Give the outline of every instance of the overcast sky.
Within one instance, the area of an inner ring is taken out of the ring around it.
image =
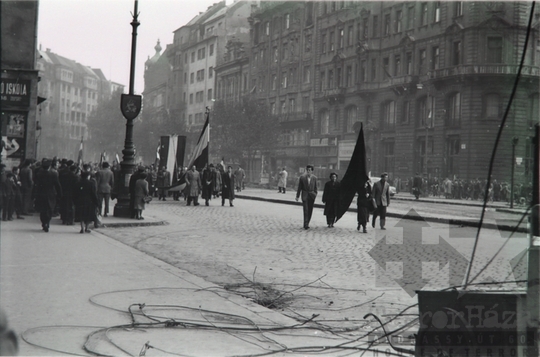
[[[131,14],[134,9],[134,0],[40,0],[39,5],[38,36],[38,44],[44,52],[49,47],[52,52],[93,68],[100,68],[108,79],[125,85],[127,93],[129,86],[130,62],[132,37]],[[173,41],[173,31],[184,25],[200,12],[204,11],[217,0],[138,0],[138,7],[140,27],[138,27],[135,87],[135,93],[140,94],[144,87],[144,62],[155,53],[154,47],[159,38],[163,49]]]

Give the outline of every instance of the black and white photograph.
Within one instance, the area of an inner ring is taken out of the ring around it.
[[[540,194],[539,190],[540,6],[534,1],[435,1],[113,0],[0,0],[1,57],[0,258],[0,356],[147,356],[236,357],[289,356],[540,357]]]

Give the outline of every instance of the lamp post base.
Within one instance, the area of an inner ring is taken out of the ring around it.
[[[114,217],[127,218],[132,218],[132,209],[131,209],[129,200],[126,202],[121,202],[120,199],[114,207],[114,214],[113,212]]]

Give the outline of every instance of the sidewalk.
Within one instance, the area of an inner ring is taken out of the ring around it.
[[[461,226],[478,227],[483,205],[482,201],[459,200],[429,197],[416,200],[412,194],[400,192],[391,198],[391,205],[386,216],[404,219],[418,219],[418,215],[409,215],[410,210],[414,209],[425,221]],[[505,202],[492,202],[487,206],[482,227],[492,229],[498,229],[504,231],[513,231],[518,224],[521,217],[525,212],[524,208],[509,209]],[[283,204],[302,205],[295,201],[296,190],[288,190],[286,194],[281,194],[272,189],[252,188],[248,188],[235,194],[237,198],[259,200]],[[517,228],[517,232],[528,233],[526,217]],[[316,200],[315,207],[323,208],[324,206],[321,202],[322,192],[319,192]],[[351,204],[349,211],[356,212],[356,197]]]
[[[290,348],[305,346],[336,345],[348,341],[317,329],[300,329],[297,321],[228,292],[224,289],[107,237],[94,230],[89,234],[79,234],[79,226],[62,226],[57,218],[53,220],[49,233],[42,232],[38,215],[24,219],[1,223],[0,278],[0,300],[11,327],[19,334],[19,355],[27,356],[90,355],[138,355],[150,345],[147,355],[161,355],[168,354],[200,356],[221,356],[254,354],[282,349],[284,345]],[[103,219],[108,226],[132,225],[131,220],[108,217]],[[283,334],[272,334],[270,339],[261,331],[269,328],[283,329]],[[135,322],[144,324],[134,327],[127,311],[132,303]],[[160,223],[159,218],[147,216],[144,223]],[[344,351],[334,350],[335,355],[343,355]],[[238,336],[237,328],[245,331]]]

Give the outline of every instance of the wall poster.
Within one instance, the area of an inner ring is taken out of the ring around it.
[[[2,137],[1,146],[1,157],[3,161],[7,158],[18,159],[22,159],[25,157],[26,145],[26,134],[28,113],[19,111],[6,111],[1,111],[1,133]]]

